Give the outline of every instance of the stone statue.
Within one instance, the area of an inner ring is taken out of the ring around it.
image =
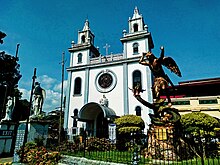
[[[30,117],[35,117],[39,116],[42,112],[42,109],[44,101],[46,97],[46,91],[42,88],[41,87],[39,82],[36,82],[35,85],[34,92],[33,90],[34,97],[33,108],[34,114]]]
[[[103,99],[102,97],[99,102],[100,102],[100,105],[108,107],[108,100],[105,95],[103,95]]]
[[[7,121],[11,120],[11,116],[13,112],[15,105],[15,97],[8,96],[7,100],[8,99],[6,106],[6,113],[4,119],[1,120],[3,121]]]
[[[164,65],[165,66],[177,75],[177,76],[182,77],[181,73],[175,61],[170,57],[164,57],[164,48],[165,47],[161,46],[161,53],[159,58],[156,58],[152,52],[143,53],[143,54],[139,61],[140,64],[149,66],[150,70],[151,70],[154,77],[154,80],[153,91],[155,95],[157,100],[159,100],[162,90],[165,91],[166,96],[167,94],[168,103],[171,104],[170,96],[169,95],[168,88],[169,82],[173,88],[174,86],[173,84],[167,75],[165,73],[162,66]],[[145,58],[146,56],[146,60]]]

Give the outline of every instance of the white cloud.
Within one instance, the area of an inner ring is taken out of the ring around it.
[[[56,79],[52,78],[47,75],[42,75],[44,76],[39,76],[36,81],[39,82],[40,82],[40,83],[43,89],[44,88],[49,89],[53,87],[57,82],[58,84],[58,81]]]
[[[61,87],[62,83],[58,83],[60,84],[55,85],[53,89],[53,90],[57,91],[61,91]],[[64,80],[63,83],[63,91],[66,91],[67,87],[67,80]]]
[[[49,75],[42,75],[44,76],[39,76],[35,81],[40,83],[42,88],[46,90],[46,97],[45,101],[43,105],[43,111],[48,112],[53,110],[56,108],[61,106],[61,82],[53,78],[48,76]],[[19,82],[21,85],[23,87],[18,89],[23,93],[22,95],[22,99],[27,99],[29,102],[30,98],[30,94],[32,92],[28,89],[26,89],[30,87],[30,85],[26,86],[23,84],[27,84],[31,82],[22,82],[22,79],[21,82]],[[64,91],[66,90],[67,86],[67,82],[65,79],[63,86],[64,84]]]
[[[27,99],[29,101],[31,91],[23,88],[19,88],[20,92],[22,92],[22,99]]]

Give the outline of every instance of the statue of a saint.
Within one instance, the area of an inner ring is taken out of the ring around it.
[[[42,88],[41,87],[39,82],[36,82],[35,85],[34,92],[33,90],[34,98],[33,108],[34,114],[31,116],[34,117],[32,116],[36,117],[40,114],[41,114],[44,101],[46,97],[46,93],[44,89]]]
[[[11,120],[11,116],[13,112],[15,105],[15,97],[8,96],[7,100],[8,99],[6,106],[6,113],[4,119],[1,120],[3,121],[7,121]]]

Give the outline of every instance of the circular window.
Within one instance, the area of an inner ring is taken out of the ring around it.
[[[104,70],[102,71],[97,75],[96,80],[96,87],[99,92],[106,93],[112,91],[116,84],[116,76],[112,71],[108,70]]]

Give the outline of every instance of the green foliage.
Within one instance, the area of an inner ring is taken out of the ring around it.
[[[199,112],[195,112],[187,114],[181,116],[181,120],[180,120],[183,130],[189,133],[193,133],[198,132],[202,134],[210,133],[214,131],[214,128],[219,126],[220,123],[219,123],[217,119],[214,118],[207,114]]]
[[[131,133],[131,132],[143,130],[145,126],[144,123],[143,119],[139,116],[133,115],[126,115],[116,119],[115,122],[115,123],[117,127],[116,127],[119,132],[119,134],[127,133]]]
[[[37,143],[31,142],[27,142],[24,148],[24,152],[23,163],[25,163],[37,165],[54,165],[58,163],[58,161],[61,157],[59,152],[48,152],[45,147],[41,146],[37,146]],[[17,153],[21,159],[23,147],[21,147],[17,152]]]
[[[118,130],[120,133],[121,134],[125,134],[133,132],[140,132],[141,130],[141,128],[139,127],[132,126],[128,127],[123,127],[118,129]]]
[[[144,128],[145,127],[143,119],[139,116],[133,115],[126,115],[116,119],[115,122],[117,130],[117,149],[123,151],[131,150],[130,149],[130,145],[127,144],[130,144],[130,141],[136,139],[136,143],[141,137],[141,132]],[[131,135],[132,134],[134,135]]]

